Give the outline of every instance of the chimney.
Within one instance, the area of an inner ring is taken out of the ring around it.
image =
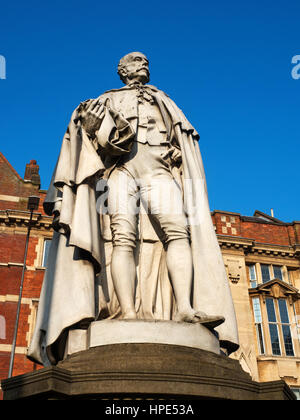
[[[29,181],[39,186],[40,188],[40,180],[39,169],[39,165],[37,165],[37,161],[35,160],[30,160],[30,163],[26,165],[25,173],[24,178],[25,181]]]

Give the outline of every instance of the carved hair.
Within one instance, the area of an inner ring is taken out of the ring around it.
[[[122,70],[126,65],[127,60],[126,59],[128,55],[124,56],[124,57],[120,59],[118,66],[118,74],[122,82],[125,83],[124,77],[122,76],[122,72],[121,72]]]
[[[133,54],[137,54],[135,53],[145,55],[139,52],[132,52],[130,53],[129,53],[120,59],[118,66],[118,74],[121,80],[125,85],[126,83],[126,81],[122,74],[122,69],[124,69],[125,68],[128,61],[128,58]]]

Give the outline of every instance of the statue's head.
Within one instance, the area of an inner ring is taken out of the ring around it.
[[[118,67],[118,73],[123,83],[127,85],[135,81],[139,82],[143,84],[148,83],[150,79],[149,64],[147,57],[143,54],[139,52],[133,52],[124,56],[120,61]]]

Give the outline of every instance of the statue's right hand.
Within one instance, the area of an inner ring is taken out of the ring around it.
[[[85,130],[89,135],[94,136],[99,129],[104,115],[104,105],[96,99],[97,100],[91,100],[86,102],[82,104],[82,109],[80,113],[80,117],[82,125]]]

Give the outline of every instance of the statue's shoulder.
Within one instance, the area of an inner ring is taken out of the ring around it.
[[[107,96],[117,94],[122,94],[129,90],[131,90],[131,88],[126,86],[122,86],[124,87],[113,89],[111,89],[104,92],[101,96]]]
[[[158,93],[163,96],[169,97],[169,95],[167,93],[160,89],[155,86],[151,85],[145,85],[149,88],[155,92]]]
[[[98,97],[98,100],[102,102],[105,102],[105,100],[109,99],[113,101],[113,102],[118,101],[116,102],[121,101],[121,103],[124,99],[124,96],[128,94],[128,92],[132,91],[132,89],[126,86],[123,87],[115,89],[111,89],[106,91]]]
[[[122,94],[126,92],[135,90],[135,87],[133,86],[124,86],[120,88],[108,90],[103,93],[103,95],[115,94]],[[159,92],[159,93],[164,95],[168,97],[169,95],[167,94],[163,91],[152,85],[146,84],[145,87],[155,92]]]
[[[105,91],[101,96],[100,94],[100,98],[105,96],[118,95],[122,95],[124,94],[135,90],[135,87],[133,86],[122,86],[124,87],[113,89],[112,89]],[[145,87],[146,87],[154,92],[159,93],[162,95],[169,97],[169,95],[163,91],[152,85],[146,84]]]
[[[94,99],[89,99],[83,102],[84,103],[91,101],[96,99],[97,100],[101,102],[105,102],[107,99],[111,99],[113,102],[123,102],[123,99],[128,98],[128,94],[131,97],[133,93],[135,98],[135,88],[132,86],[122,86],[124,87],[113,89],[111,89],[104,92],[101,95]],[[160,95],[162,99],[170,99],[169,95],[167,94],[163,91],[152,85],[151,85],[146,84],[145,87],[150,90],[154,93]]]
[[[85,100],[79,104],[78,108],[84,104],[87,104],[92,101],[98,100],[98,101],[103,103],[104,102],[108,99],[112,99],[115,98],[116,100],[116,96],[119,96],[124,94],[125,91],[126,93],[126,89],[122,88],[118,89],[114,89],[108,90],[104,92],[100,95],[94,98],[90,98],[86,100]]]

